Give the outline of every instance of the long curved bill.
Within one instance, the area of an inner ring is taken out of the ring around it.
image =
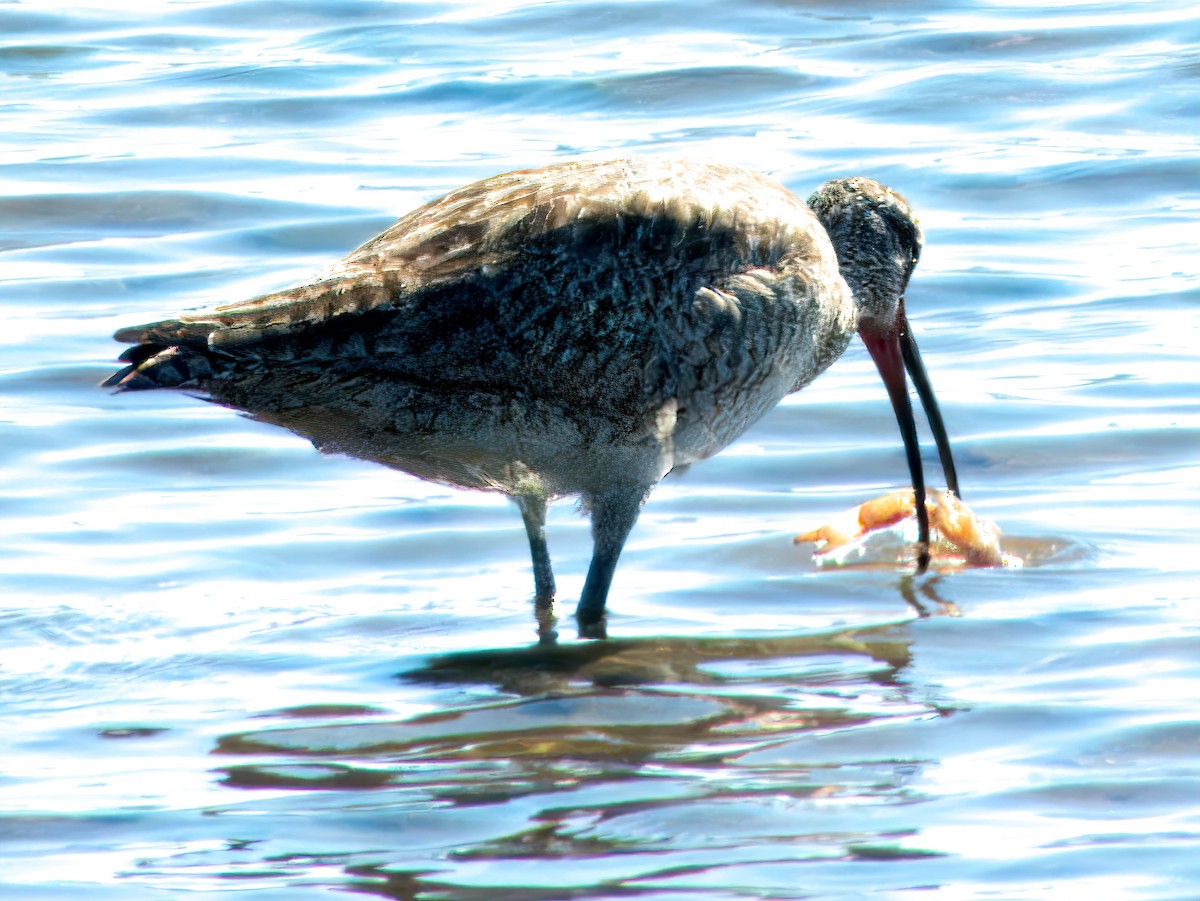
[[[901,311],[898,320],[896,333],[887,335],[871,335],[864,330],[859,333],[875,363],[889,395],[902,436],[913,488],[918,526],[918,572],[925,572],[930,561],[928,512],[925,505],[926,490],[918,436],[905,373],[910,377],[920,399],[935,440],[948,487],[955,495],[961,497],[952,452],[942,416],[927,373],[905,317]]]

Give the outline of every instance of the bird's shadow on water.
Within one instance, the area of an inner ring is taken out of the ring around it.
[[[222,736],[214,751],[236,758],[271,757],[269,765],[252,760],[223,767],[224,780],[230,787],[332,789],[394,786],[412,781],[405,768],[436,761],[441,771],[501,760],[509,768],[580,765],[583,770],[677,760],[679,756],[716,765],[751,748],[774,744],[800,733],[865,725],[884,718],[941,713],[902,677],[912,655],[906,624],[777,637],[615,639],[599,642],[543,642],[515,649],[489,649],[439,655],[395,676],[399,683],[436,692],[448,686],[491,690],[483,701],[475,701],[396,721],[370,709],[300,707],[271,712],[272,727]],[[426,786],[431,795],[445,801],[497,790],[494,783],[438,778]]]
[[[439,825],[416,852],[399,835],[390,849],[381,827],[370,855],[331,855],[326,862],[340,864],[342,889],[394,899],[434,896],[542,901],[570,896],[541,883],[473,888],[459,884],[444,866],[430,868],[428,843],[460,821],[487,824],[486,836],[450,838],[436,855],[447,865],[544,863],[560,867],[570,860],[652,861],[680,850],[675,841],[640,833],[640,822],[669,824],[684,811],[756,811],[787,798],[789,804],[908,804],[912,775],[931,763],[919,756],[880,754],[879,729],[908,731],[951,712],[936,700],[936,692],[909,679],[912,638],[910,622],[789,635],[642,638],[536,643],[526,647],[472,650],[430,657],[394,675],[399,690],[449,702],[431,712],[397,719],[365,707],[297,707],[269,712],[269,727],[222,736],[213,751],[223,760],[216,773],[235,792],[255,792],[254,808],[361,811],[354,816],[413,816]],[[885,829],[832,833],[800,816],[794,842],[839,859],[908,854]],[[248,852],[269,859],[270,841]],[[936,586],[923,593],[925,604],[936,604]]]

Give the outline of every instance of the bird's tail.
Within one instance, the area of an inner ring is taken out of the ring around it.
[[[172,320],[122,329],[113,336],[117,341],[132,344],[118,358],[129,364],[103,381],[100,387],[113,387],[119,390],[138,390],[154,388],[200,387],[205,379],[211,378],[220,367],[220,362],[208,346],[207,337],[211,329],[189,322]]]

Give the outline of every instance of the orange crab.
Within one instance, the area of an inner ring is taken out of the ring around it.
[[[950,491],[928,490],[926,500],[931,529],[960,553],[966,564],[977,566],[1021,566],[1020,558],[1001,550],[999,541],[1000,531],[992,521],[979,518]],[[875,531],[886,528],[915,515],[916,510],[913,490],[907,489],[893,492],[871,500],[837,515],[819,528],[797,535],[794,542],[818,542],[818,553],[824,554]]]

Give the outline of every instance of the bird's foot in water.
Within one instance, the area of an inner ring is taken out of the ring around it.
[[[537,595],[534,600],[535,619],[537,626],[538,644],[545,646],[555,646],[558,641],[558,617],[555,611],[555,599],[553,595],[547,596]],[[580,639],[607,639],[607,620],[606,611],[602,608],[597,612],[581,604],[576,612],[576,617]]]
[[[558,636],[557,625],[558,620],[555,613],[554,596],[552,592],[549,596],[539,595],[535,597],[535,617],[537,625],[538,644],[549,646],[556,645]]]
[[[603,604],[597,605],[582,599],[575,613],[580,639],[607,639],[607,613]]]

